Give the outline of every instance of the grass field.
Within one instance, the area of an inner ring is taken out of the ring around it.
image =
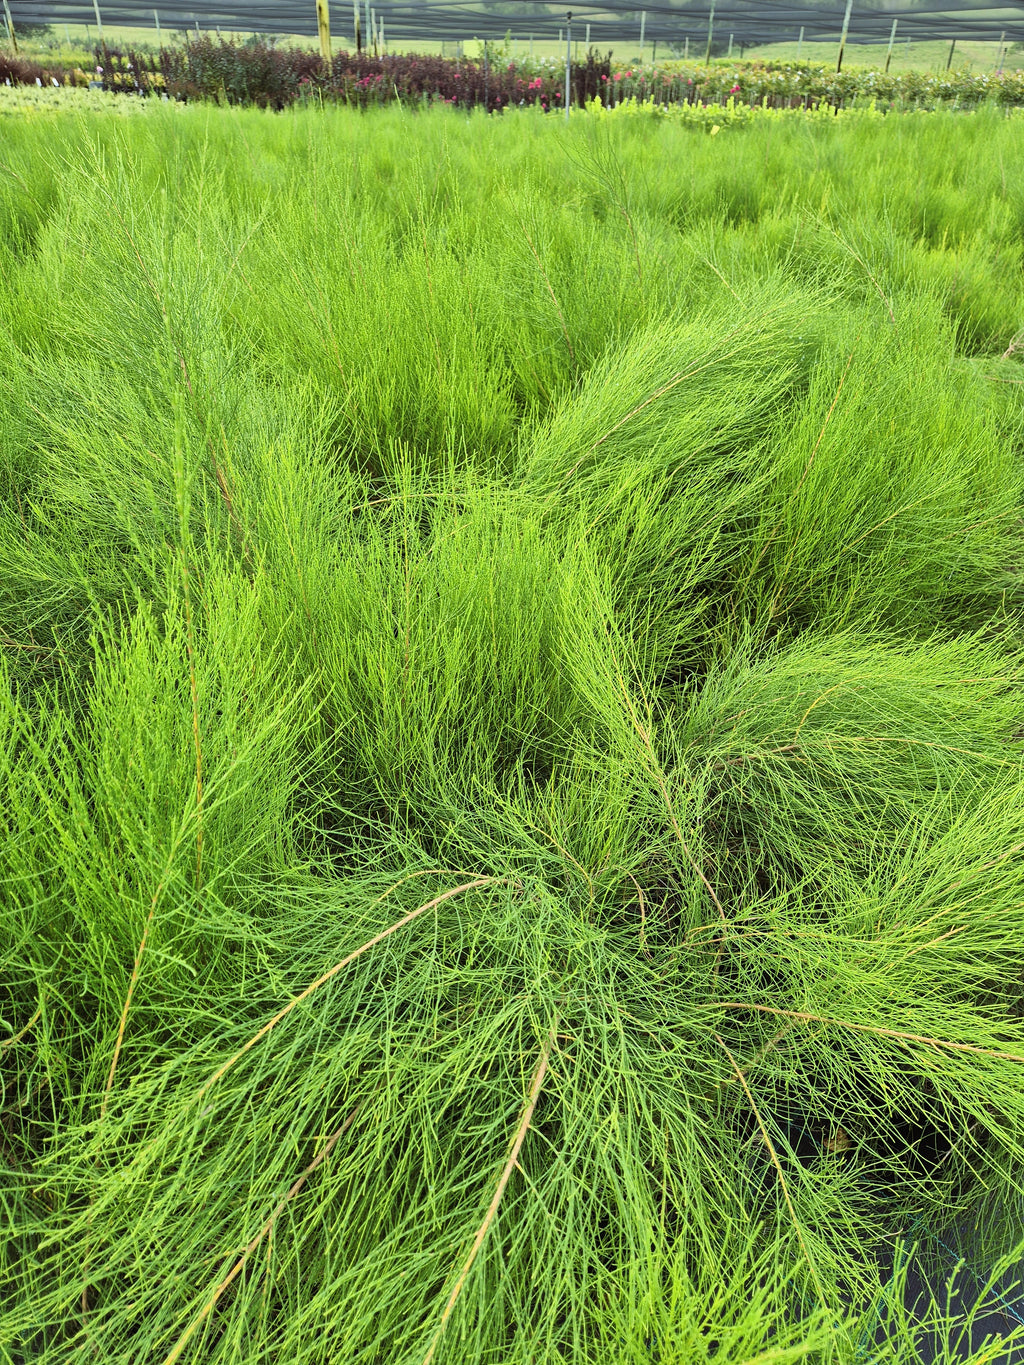
[[[913,1362],[914,1326],[885,1292],[875,1252],[971,1229],[983,1270],[1011,1263],[1024,1231],[1019,1185],[1024,1146],[1024,784],[1021,770],[1024,123],[998,114],[764,115],[743,127],[603,116],[302,109],[283,114],[152,103],[130,120],[102,112],[6,119],[0,153],[0,1147],[0,1361],[380,1363]],[[870,1344],[886,1301],[894,1339],[877,1358]]]

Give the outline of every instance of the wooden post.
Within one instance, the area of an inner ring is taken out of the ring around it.
[[[852,0],[847,0],[839,46],[836,71],[839,73],[841,69],[845,46],[849,25],[852,8]]]
[[[316,8],[321,56],[328,70],[330,70],[332,60],[330,34],[329,7],[329,0],[316,0]]]
[[[587,22],[586,27],[585,46],[588,52],[590,48],[591,34],[591,24]]]
[[[897,27],[898,20],[894,19],[892,25],[885,66],[885,73],[888,73],[892,56]]]
[[[799,32],[797,48],[796,60],[800,60],[802,51],[802,47],[805,29],[802,25]]]
[[[644,57],[645,35],[646,11],[641,11],[640,20],[640,62],[642,65]]]
[[[734,36],[732,32],[729,35],[728,52],[727,54],[731,59],[733,51],[733,42]]]
[[[710,63],[713,35],[713,25],[715,6],[715,0],[711,0],[708,24],[708,33],[705,60],[705,64]]]
[[[945,70],[949,71],[951,66],[952,61],[956,45],[956,37],[951,42]]]
[[[102,46],[103,42],[103,35],[102,22],[98,0],[93,0],[93,4],[95,16],[98,35],[98,41]]]
[[[158,10],[154,9],[153,12],[156,31],[156,38],[158,49],[161,45],[161,30]]]
[[[372,44],[372,31],[370,21],[370,11],[369,0],[365,0],[364,9],[363,42],[365,46],[370,47]]]
[[[382,16],[378,24],[378,34],[382,56],[387,54],[385,37],[384,18]]]
[[[10,40],[15,54],[18,54],[18,47],[16,35],[11,15],[8,4],[8,0],[3,0],[3,6],[6,24]]]
[[[566,57],[564,102],[566,123],[569,119],[571,96],[571,25],[572,15],[571,11],[566,14]]]
[[[362,48],[359,6],[359,0],[353,0],[354,22],[354,38],[357,55],[361,52]]]
[[[688,60],[689,54],[689,36],[687,35],[684,40],[684,60]]]
[[[997,52],[996,74],[1000,74],[1002,69],[1002,65],[1004,54],[1003,50],[1006,33],[1002,31],[1000,36],[998,54]]]

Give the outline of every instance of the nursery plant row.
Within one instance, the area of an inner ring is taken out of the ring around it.
[[[255,40],[236,42],[204,35],[158,51],[96,47],[92,68],[36,61],[0,51],[0,81],[12,84],[100,85],[105,89],[136,95],[166,94],[177,99],[204,99],[278,109],[307,98],[362,107],[392,102],[438,102],[497,111],[526,104],[553,110],[565,105],[565,66],[556,62],[476,61],[419,56],[379,56],[341,52],[327,65],[318,53]],[[577,105],[599,100],[607,108],[629,99],[654,105],[723,105],[728,99],[775,108],[826,106],[836,108],[872,101],[884,108],[973,108],[988,101],[1006,107],[1024,106],[1024,71],[926,73],[849,70],[842,72],[814,63],[749,62],[698,64],[671,62],[657,67],[615,64],[592,51],[584,62],[571,63],[570,98]]]

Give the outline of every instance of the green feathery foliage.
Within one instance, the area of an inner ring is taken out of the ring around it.
[[[1021,129],[993,114],[752,124],[720,135],[639,118],[556,127],[537,116],[187,109],[6,124],[0,189],[0,1114],[0,1360],[421,1365],[914,1361],[921,1328],[901,1298],[911,1248],[969,1237],[974,1266],[996,1283],[1021,1257],[1024,1108],[1024,778],[1021,771]],[[937,1298],[929,1320],[948,1337],[951,1309]]]

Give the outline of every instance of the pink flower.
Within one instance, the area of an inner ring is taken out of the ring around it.
[[[622,73],[615,73],[613,77],[613,81],[621,81],[622,77]]]
[[[731,87],[730,93],[734,93],[739,92],[741,88],[739,84],[736,84]]]

